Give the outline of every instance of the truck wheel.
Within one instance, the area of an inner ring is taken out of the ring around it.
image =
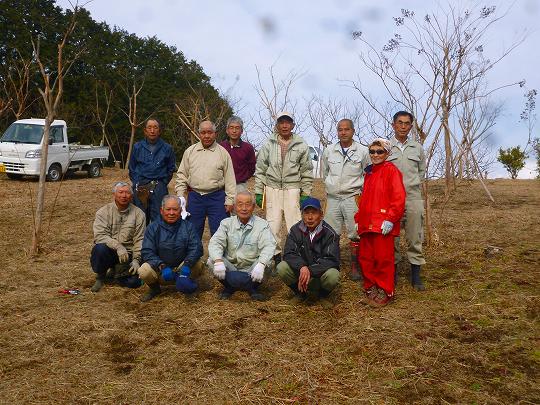
[[[50,166],[47,175],[47,180],[51,181],[52,182],[56,182],[60,180],[62,176],[62,170],[60,165],[56,163]]]
[[[99,177],[101,174],[101,166],[99,162],[97,161],[93,161],[90,165],[87,170],[88,174],[88,177],[92,178]]]
[[[22,178],[24,176],[21,174],[15,173],[11,173],[7,172],[6,174],[8,178],[14,180],[18,180]]]

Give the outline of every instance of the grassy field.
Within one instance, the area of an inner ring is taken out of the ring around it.
[[[491,204],[477,182],[460,184],[449,203],[442,205],[442,184],[431,184],[437,245],[426,248],[425,293],[416,292],[407,285],[404,267],[393,305],[375,310],[360,304],[360,286],[344,277],[335,308],[327,312],[319,306],[289,306],[287,289],[274,278],[264,287],[272,299],[262,303],[251,302],[246,294],[238,294],[229,302],[218,301],[218,285],[191,301],[171,290],[145,305],[138,301],[146,286],[136,291],[109,285],[95,295],[89,289],[94,280],[88,259],[92,244],[92,222],[96,209],[111,200],[110,188],[113,182],[127,177],[124,171],[107,169],[100,179],[87,179],[81,176],[48,185],[46,226],[48,230],[41,257],[29,259],[27,255],[32,226],[32,195],[35,200],[37,181],[12,181],[0,175],[0,404],[51,404],[286,403],[410,403],[525,404],[540,403],[540,287],[540,180],[497,180],[487,182],[496,202]],[[343,273],[349,270],[347,242],[342,239]],[[68,296],[58,293],[59,288],[81,288],[82,295]],[[483,253],[487,245],[496,245],[503,250],[490,258]],[[322,187],[318,183],[315,195],[323,197]],[[58,193],[54,212],[51,205]]]

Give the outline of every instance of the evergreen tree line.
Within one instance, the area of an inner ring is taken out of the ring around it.
[[[64,93],[58,117],[68,122],[70,142],[110,145],[115,160],[124,162],[127,156],[132,128],[136,127],[138,140],[142,135],[142,122],[150,116],[158,118],[164,126],[162,137],[173,146],[179,158],[193,140],[193,131],[202,119],[232,115],[231,105],[210,83],[210,79],[196,61],[186,59],[181,51],[165,44],[155,37],[141,38],[122,29],[94,21],[86,9],[77,11],[75,30],[69,39],[65,52],[66,63],[75,60],[64,81]],[[38,48],[41,59],[53,74],[56,68],[57,46],[73,14],[72,10],[63,11],[53,0],[35,0],[29,1],[3,0],[0,10],[0,129],[4,130],[15,119],[44,117],[45,109],[38,89],[43,87],[43,80],[34,59],[34,47]],[[128,118],[133,109],[134,93],[138,93],[136,101],[136,117]],[[176,105],[185,106],[181,123]],[[108,105],[110,114],[105,118]]]

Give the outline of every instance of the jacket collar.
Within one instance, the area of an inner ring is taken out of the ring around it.
[[[303,234],[304,233],[305,235],[309,235],[310,231],[309,230],[303,221],[300,221],[299,228]],[[315,237],[312,239],[316,240],[314,239],[319,236],[323,229],[323,222],[321,219],[321,221],[314,231],[315,231]]]
[[[227,139],[223,142],[226,143],[229,148],[239,148],[241,147],[243,142],[241,138],[239,138],[238,143],[237,145],[232,145],[228,139]]]
[[[198,151],[206,149],[211,151],[214,152],[217,146],[217,142],[215,140],[212,145],[211,144],[208,148],[204,148],[204,147],[200,141],[194,145],[196,145],[195,149]]]
[[[245,226],[247,228],[252,228],[254,224],[254,216],[252,215],[248,222],[244,225],[238,218],[237,216],[234,216],[234,228],[238,230]]]
[[[158,138],[156,142],[153,145],[155,146],[155,150],[160,149],[164,142],[161,138]],[[143,144],[146,149],[150,150],[150,145],[151,145],[146,138],[143,140]]]

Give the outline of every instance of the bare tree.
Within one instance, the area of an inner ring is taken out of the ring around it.
[[[17,48],[16,51],[18,58],[11,61],[7,74],[7,87],[13,101],[10,107],[17,121],[21,118],[26,110],[35,100],[29,102],[28,98],[30,97],[31,93],[29,88],[32,71],[31,67],[33,62],[31,58],[25,59]]]
[[[94,115],[101,128],[102,136],[100,142],[100,146],[103,146],[106,141],[112,155],[113,159],[116,163],[116,158],[110,141],[108,135],[107,137],[106,128],[109,123],[111,119],[111,107],[113,95],[113,89],[109,88],[105,83],[102,84],[103,90],[103,94],[105,105],[104,107],[100,107],[100,98],[98,89],[99,85],[99,81],[96,81],[95,86],[95,94],[96,104],[95,108]]]
[[[217,127],[221,127],[225,121],[225,116],[231,106],[229,103],[223,103],[220,97],[210,97],[204,93],[202,89],[195,89],[190,85],[191,93],[180,102],[174,104],[178,115],[178,119],[181,125],[190,134],[190,143],[192,144],[199,141],[198,130],[200,122],[207,120],[211,120]]]
[[[304,116],[300,111],[297,100],[291,96],[290,92],[293,86],[305,73],[292,70],[287,73],[283,79],[279,79],[275,71],[275,63],[268,69],[269,77],[269,85],[265,84],[258,66],[255,66],[257,74],[257,83],[254,88],[259,98],[260,104],[255,117],[253,117],[253,125],[262,134],[268,136],[274,132],[275,120],[278,112],[286,110],[293,114],[295,119],[295,132],[301,133],[303,130],[304,120]]]
[[[69,61],[65,59],[64,51],[68,40],[76,26],[76,22],[79,9],[77,5],[75,5],[71,18],[60,42],[57,47],[56,70],[56,74],[53,74],[54,70],[45,66],[41,58],[40,53],[39,38],[36,42],[33,38],[32,43],[34,53],[34,57],[44,82],[44,89],[38,89],[42,97],[46,111],[45,123],[41,148],[41,157],[39,182],[34,223],[34,230],[30,252],[34,256],[39,254],[42,219],[44,205],[45,187],[50,127],[56,117],[59,105],[62,98],[64,87],[64,79],[75,62],[85,49],[79,49]]]
[[[128,99],[128,103],[129,105],[128,110],[122,109],[123,113],[125,114],[129,121],[131,130],[128,151],[127,157],[123,167],[127,167],[129,163],[134,142],[136,130],[145,120],[138,120],[137,111],[137,98],[139,94],[144,86],[145,79],[143,75],[142,81],[141,79],[139,84],[135,78],[132,83],[129,83],[128,77],[126,75],[125,80],[125,86],[122,88],[126,95]]]
[[[454,111],[462,99],[460,95],[469,85],[485,79],[490,70],[524,40],[524,35],[519,38],[494,59],[487,59],[484,55],[483,43],[490,29],[508,13],[508,9],[498,16],[494,7],[484,7],[479,10],[462,10],[450,4],[439,8],[438,13],[427,14],[419,20],[411,10],[402,9],[402,16],[394,18],[395,23],[403,32],[395,35],[379,52],[363,37],[361,32],[353,32],[353,37],[367,47],[367,52],[360,55],[362,64],[378,78],[387,93],[395,103],[410,111],[415,115],[414,132],[422,144],[430,137],[430,144],[427,149],[428,162],[438,142],[444,145],[444,163],[447,195],[453,186],[454,144],[451,133],[451,122],[456,119]],[[364,101],[378,114],[382,117],[383,113],[373,98],[359,82],[353,82],[353,87],[358,91]],[[504,86],[475,93],[472,98],[483,98],[503,87],[518,84],[512,83]]]

